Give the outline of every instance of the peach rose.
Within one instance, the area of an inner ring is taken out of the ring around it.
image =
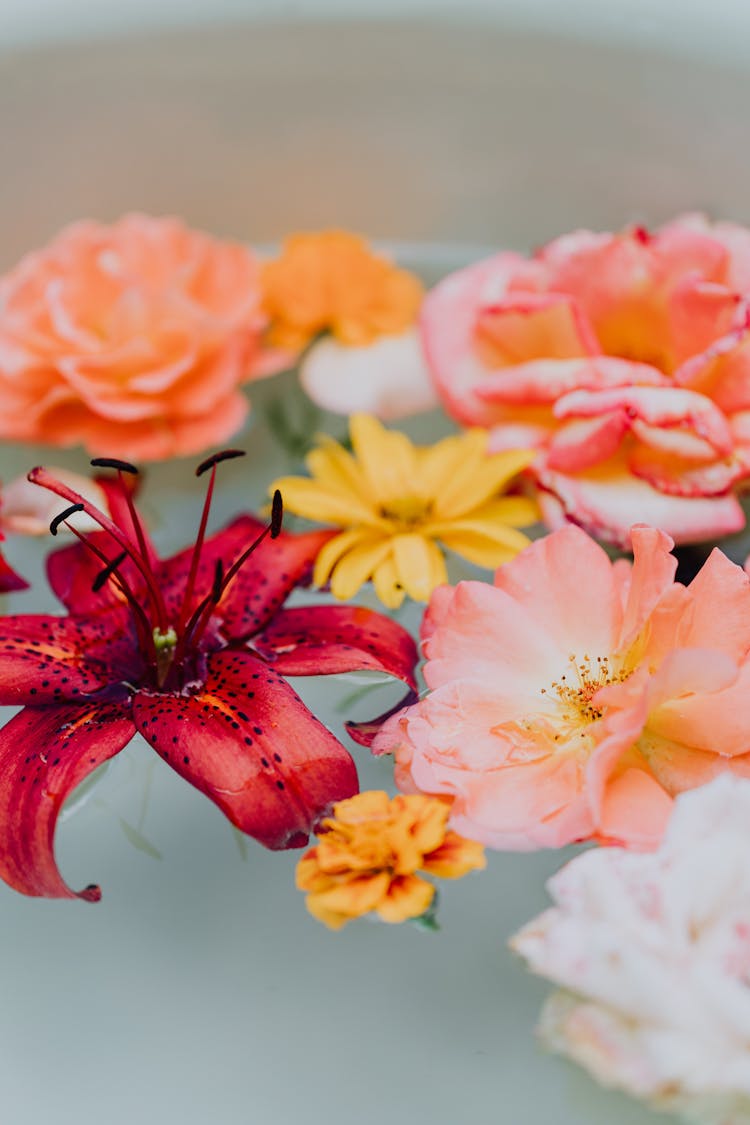
[[[0,280],[0,437],[67,447],[81,442],[92,453],[135,459],[157,459],[194,453],[228,438],[241,427],[249,407],[239,385],[284,365],[281,354],[263,350],[262,337],[267,317],[261,312],[260,267],[252,252],[240,244],[219,241],[185,227],[178,219],[131,214],[108,226],[86,220],[64,229],[47,248],[28,255]]]
[[[470,580],[435,590],[423,622],[425,697],[388,719],[372,743],[376,753],[395,752],[397,785],[405,791],[453,797],[451,824],[458,833],[494,848],[523,849],[553,847],[591,838],[643,849],[653,847],[661,838],[675,794],[701,785],[725,771],[750,777],[750,582],[744,571],[715,549],[689,587],[673,581],[677,561],[669,552],[671,541],[661,530],[633,527],[634,563],[614,561],[579,528],[567,526],[531,545],[497,571],[494,585]]]
[[[429,293],[423,305],[422,336],[427,359],[446,409],[461,423],[492,428],[494,449],[534,445],[539,451],[534,470],[548,523],[554,527],[568,518],[605,540],[627,547],[629,526],[640,521],[665,530],[679,542],[699,541],[742,529],[745,519],[733,491],[750,476],[750,230],[686,214],[652,234],[637,226],[615,235],[579,231],[553,241],[529,259],[505,252],[448,276]]]

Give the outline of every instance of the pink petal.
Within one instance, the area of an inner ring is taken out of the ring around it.
[[[655,387],[632,386],[600,391],[579,390],[564,396],[555,405],[554,411],[556,418],[593,417],[611,411],[624,410],[632,420],[636,419],[655,427],[668,427],[683,426],[710,445],[717,452],[722,454],[731,452],[733,445],[727,419],[709,398],[696,392],[676,387]]]
[[[486,366],[475,351],[474,338],[477,316],[482,306],[498,301],[504,295],[516,269],[525,267],[524,259],[518,254],[502,253],[449,275],[428,292],[423,302],[420,325],[423,349],[437,389],[450,415],[465,424],[489,426],[497,415],[495,410],[478,399],[475,392],[486,376]]]
[[[659,387],[672,385],[669,379],[650,365],[610,356],[593,356],[582,359],[557,360],[544,358],[519,364],[496,372],[488,371],[474,391],[478,400],[491,404],[513,406],[517,408],[543,404],[552,405],[562,396],[581,390],[602,390],[628,388],[634,384]],[[503,424],[500,414],[495,424]]]
[[[602,548],[580,529],[568,526],[533,543],[496,573],[495,585],[524,607],[529,616],[545,628],[554,646],[567,657],[570,652],[581,658],[587,653],[591,656],[612,654],[622,619],[622,607],[610,560]],[[513,648],[506,633],[502,643]]]
[[[207,681],[193,696],[140,692],[133,699],[135,725],[154,749],[173,769],[217,804],[235,826],[273,849],[302,846],[332,803],[357,793],[358,783],[354,762],[338,741],[307,709],[289,685],[267,665],[246,652],[223,650],[209,657]]]
[[[579,472],[606,460],[615,454],[629,427],[629,421],[625,411],[617,411],[589,419],[578,419],[569,421],[555,432],[547,448],[545,463],[549,469],[559,472]]]
[[[640,769],[630,768],[609,782],[605,791],[599,823],[599,834],[607,843],[617,844],[639,850],[649,850],[655,848],[661,841],[672,810],[673,800],[650,774]]]
[[[362,607],[328,605],[285,609],[276,614],[261,632],[253,637],[252,648],[272,663],[274,670],[285,676],[330,674],[361,670],[373,670],[393,675],[415,688],[414,669],[418,661],[417,648],[409,633],[396,622],[382,614]]]
[[[532,466],[539,487],[553,495],[540,497],[545,521],[556,527],[562,517],[579,525],[598,538],[627,550],[630,543],[630,528],[638,522],[662,529],[678,543],[699,542],[727,535],[742,529],[745,524],[744,513],[736,498],[731,495],[718,498],[688,498],[665,495],[634,477],[625,469],[615,465],[610,473],[599,472],[571,476],[551,471],[544,464]]]
[[[56,867],[53,849],[54,831],[59,812],[67,796],[101,764],[115,755],[130,741],[134,732],[132,720],[124,711],[113,705],[26,708],[8,722],[0,732],[0,875],[11,887],[27,895],[54,897],[79,897],[91,902],[100,899],[99,887],[91,885],[79,892],[71,891]]]

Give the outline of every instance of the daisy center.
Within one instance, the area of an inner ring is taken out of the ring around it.
[[[380,504],[380,512],[381,516],[402,525],[413,526],[423,522],[430,515],[432,508],[432,500],[413,495],[406,495],[392,498]]]

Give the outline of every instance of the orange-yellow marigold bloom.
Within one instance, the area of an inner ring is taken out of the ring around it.
[[[334,815],[322,822],[319,843],[305,854],[297,865],[296,882],[298,889],[307,892],[307,907],[311,914],[334,930],[352,920],[373,911],[385,922],[396,923],[423,915],[435,897],[435,887],[416,873],[421,872],[445,878],[459,878],[471,870],[485,867],[483,846],[447,830],[449,804],[440,799],[419,794],[390,796],[384,791],[366,791],[334,805]]]
[[[285,239],[280,257],[266,263],[262,272],[263,306],[270,320],[269,340],[280,347],[295,350],[303,347],[318,334],[328,332],[344,344],[355,346],[369,344],[380,336],[399,334],[415,322],[422,298],[422,285],[415,276],[373,251],[364,239],[346,230],[296,233]]]

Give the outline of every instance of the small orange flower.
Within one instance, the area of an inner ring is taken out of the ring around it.
[[[415,873],[422,872],[445,878],[459,878],[471,870],[485,867],[483,846],[446,830],[450,807],[444,800],[419,794],[390,796],[385,791],[368,791],[334,804],[334,816],[323,820],[319,843],[305,854],[297,865],[296,882],[298,889],[307,892],[306,906],[312,915],[335,930],[352,920],[373,911],[385,922],[396,923],[425,914],[435,895],[435,887]]]
[[[339,230],[295,234],[285,239],[280,257],[265,264],[262,274],[263,306],[271,322],[269,342],[285,349],[300,349],[321,332],[329,332],[342,343],[351,346],[367,345],[382,335],[397,335],[415,323],[422,296],[422,285],[415,276],[372,251],[367,242],[355,234]]]

